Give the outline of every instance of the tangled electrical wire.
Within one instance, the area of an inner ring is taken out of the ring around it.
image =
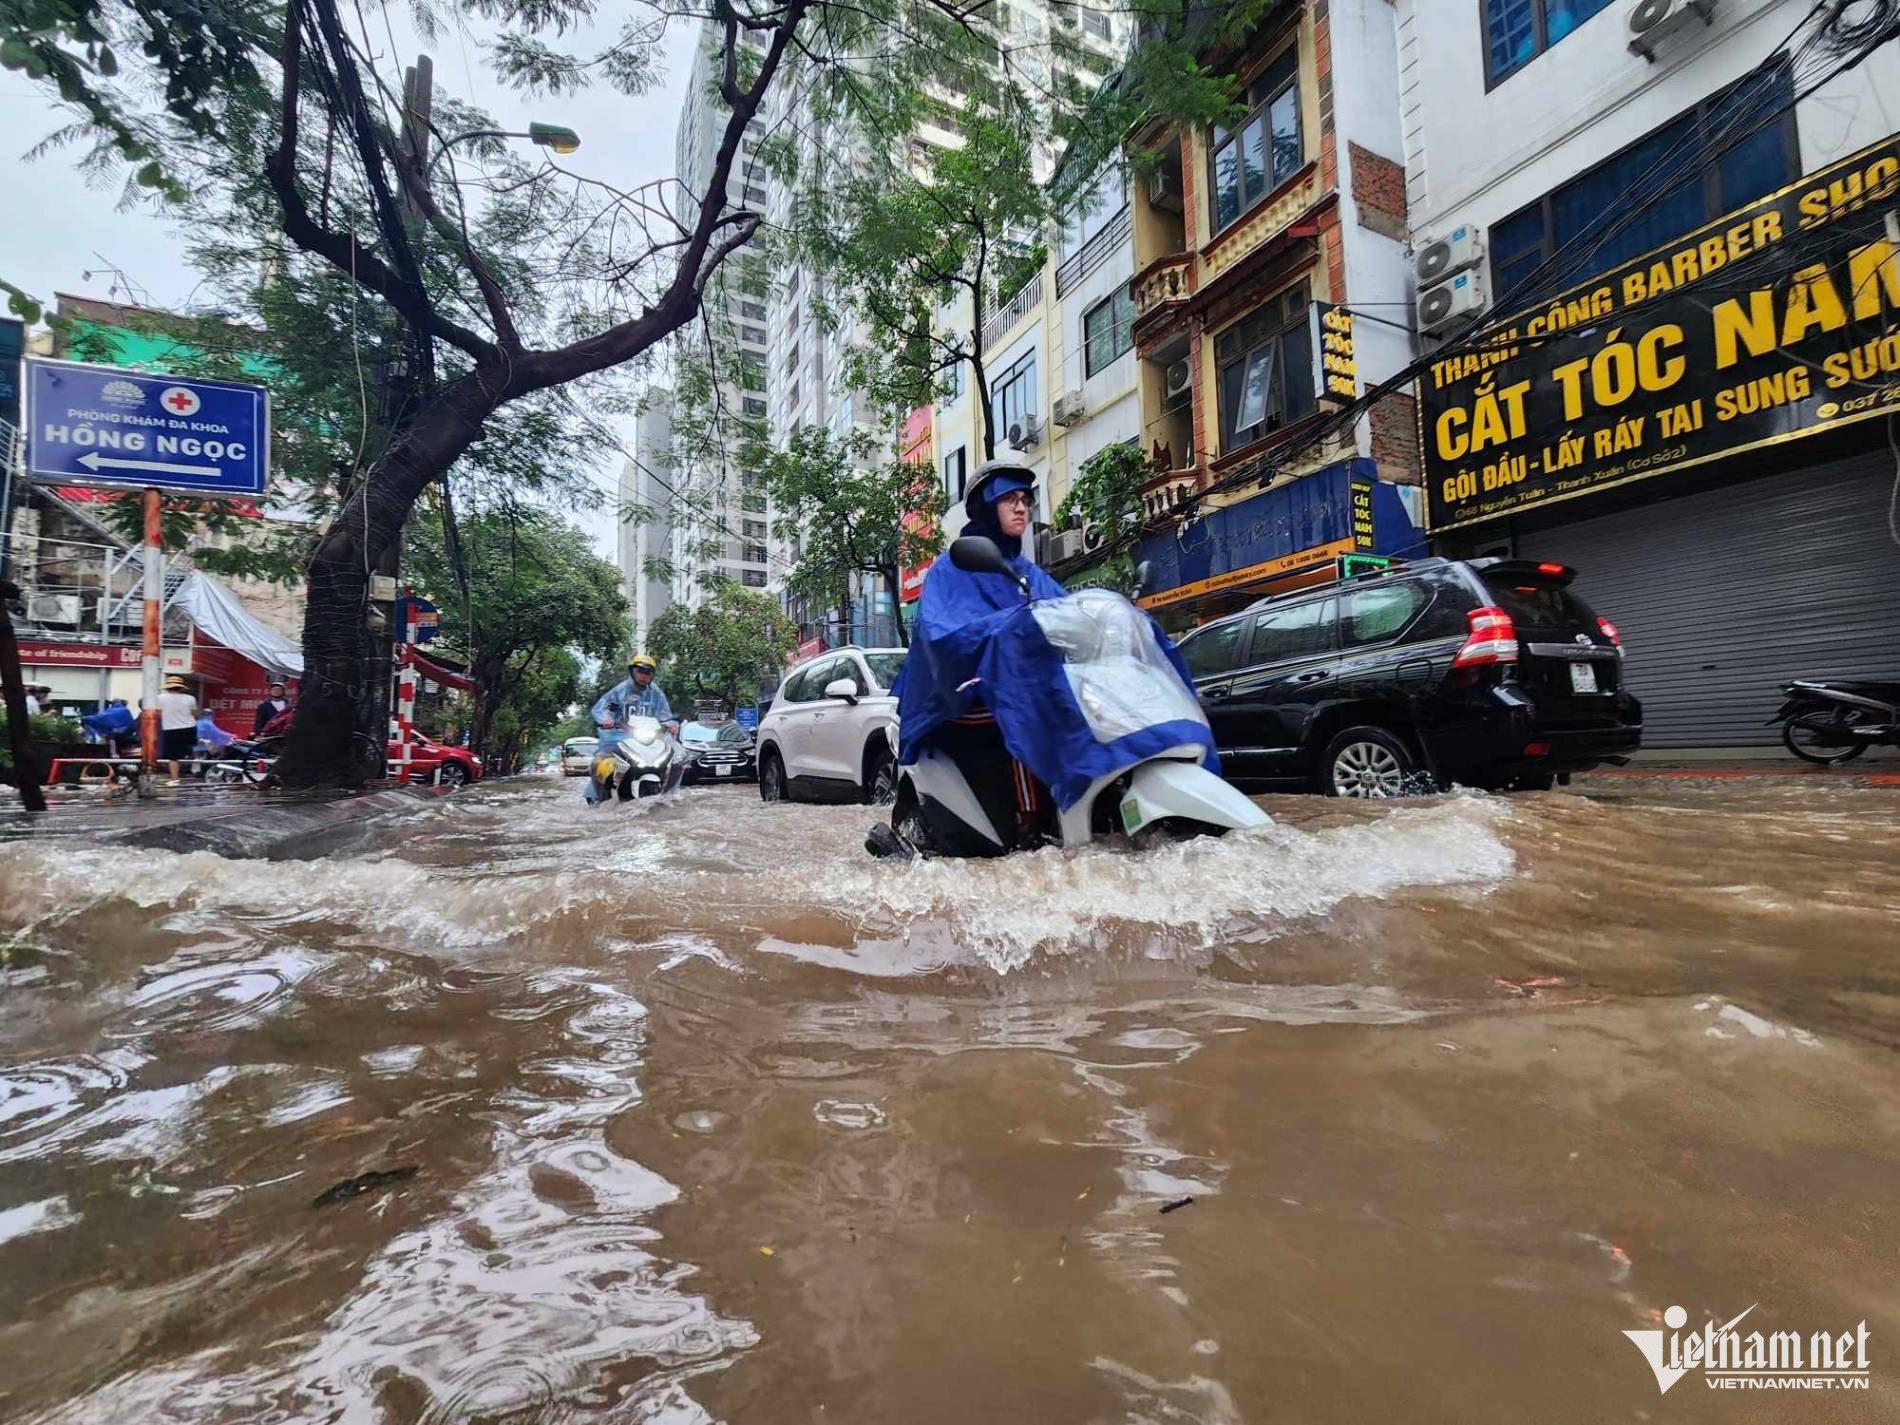
[[[1836,54],[1870,49],[1900,36],[1900,0],[1834,0],[1830,11],[1822,20],[1820,38],[1822,46]]]

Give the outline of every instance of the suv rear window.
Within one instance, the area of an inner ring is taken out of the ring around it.
[[[1594,632],[1597,620],[1591,608],[1567,588],[1528,580],[1520,576],[1496,576],[1487,573],[1481,576],[1487,595],[1519,625],[1546,628],[1577,628]]]
[[[1372,645],[1389,641],[1398,635],[1412,620],[1426,601],[1426,590],[1416,582],[1379,583],[1346,595],[1343,601],[1341,624],[1341,642],[1348,647]]]

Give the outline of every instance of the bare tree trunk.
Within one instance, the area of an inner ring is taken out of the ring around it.
[[[319,543],[311,559],[303,643],[305,667],[293,720],[276,772],[277,780],[292,787],[353,786],[383,774],[385,750],[377,738],[361,745],[355,735],[359,703],[372,683],[365,619],[371,570],[401,532],[405,516],[425,487],[459,456],[500,402],[501,379],[476,372],[443,389],[367,473]],[[381,730],[386,724],[386,709],[371,709],[365,724]]]

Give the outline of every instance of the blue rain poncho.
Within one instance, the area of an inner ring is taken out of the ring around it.
[[[1096,779],[1183,744],[1205,748],[1204,766],[1219,771],[1213,740],[1180,654],[1150,618],[1118,595],[1095,589],[1068,596],[1055,580],[1019,554],[1007,562],[1028,580],[1037,603],[1027,604],[1017,586],[998,575],[965,573],[944,554],[928,570],[908,658],[896,688],[900,702],[900,762],[914,764],[939,726],[985,705],[994,715],[1006,750],[1048,787],[1064,812],[1075,806]]]

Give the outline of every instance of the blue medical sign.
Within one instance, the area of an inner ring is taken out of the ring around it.
[[[264,492],[269,471],[269,411],[267,390],[255,385],[157,375],[111,367],[29,358],[26,362],[26,471],[29,478],[57,484],[151,487],[215,496],[255,496]]]

